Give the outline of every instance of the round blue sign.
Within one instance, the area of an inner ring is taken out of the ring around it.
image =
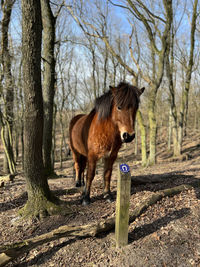
[[[130,167],[126,164],[121,164],[120,166],[120,170],[124,173],[126,173],[130,171]]]

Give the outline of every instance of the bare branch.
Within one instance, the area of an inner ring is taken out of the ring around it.
[[[137,0],[137,1],[141,6],[147,13],[151,18],[152,18],[152,17],[161,21],[164,23],[166,23],[166,20],[165,20],[158,16],[154,14],[148,9],[146,5],[143,4],[141,0]]]
[[[134,3],[130,0],[127,0],[127,1],[132,9],[133,9],[136,14],[140,19],[143,23],[146,29],[149,36],[149,37],[151,44],[158,55],[160,52],[155,43],[155,39],[151,28],[148,21],[144,15],[137,9],[135,4],[132,4]]]
[[[72,16],[80,27],[85,34],[96,38],[100,38],[105,44],[109,51],[119,62],[129,73],[135,77],[137,76],[137,75],[134,70],[127,65],[122,59],[114,50],[112,46],[110,44],[106,35],[105,36],[104,32],[102,36],[97,29],[93,24],[89,23],[82,19],[82,21],[80,21],[76,15],[74,13],[71,7],[70,6],[66,6],[66,7],[69,11]],[[88,26],[97,34],[92,34],[87,31],[84,26]]]
[[[119,4],[114,3],[110,0],[107,1],[109,2],[114,6],[119,7],[125,9],[127,9],[129,11],[135,16],[135,14],[128,6],[124,6]]]
[[[130,36],[129,37],[129,49],[131,57],[137,68],[138,72],[137,76],[139,76],[140,73],[141,75],[145,81],[149,84],[151,83],[151,81],[148,77],[144,76],[144,75],[139,65],[139,57],[136,61],[136,59],[133,54],[133,50],[131,45],[133,33],[134,33],[134,28],[132,25],[132,31]],[[137,36],[137,32],[135,35]],[[137,37],[136,38],[137,40]],[[138,45],[138,42],[137,43]]]

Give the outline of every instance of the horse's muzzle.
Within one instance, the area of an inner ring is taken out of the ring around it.
[[[122,138],[123,136],[123,140],[121,140],[125,143],[128,143],[132,141],[135,137],[135,133],[132,135],[128,134],[130,133],[125,132],[124,134],[123,132]]]

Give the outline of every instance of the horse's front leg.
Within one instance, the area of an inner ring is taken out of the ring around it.
[[[109,157],[104,159],[104,197],[108,202],[112,202],[113,201],[113,197],[110,190],[110,184],[112,172],[113,165],[115,160],[116,160],[116,156],[112,156],[114,157]]]
[[[83,194],[82,205],[85,205],[83,206],[90,204],[90,193],[91,185],[95,175],[96,163],[96,159],[92,158],[88,158],[88,165],[86,178],[86,182],[85,189]]]

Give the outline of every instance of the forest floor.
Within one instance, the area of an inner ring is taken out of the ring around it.
[[[55,266],[100,266],[114,266],[151,267],[155,266],[172,267],[200,266],[200,188],[192,188],[172,197],[166,197],[151,206],[129,226],[129,244],[123,248],[115,248],[114,231],[95,237],[80,238],[74,237],[66,237],[45,244],[36,248],[7,264],[7,266],[23,267],[28,266],[42,266],[46,267]],[[100,163],[97,168],[98,172],[93,182],[91,194],[91,204],[86,207],[81,206],[81,193],[66,194],[66,189],[74,187],[73,170],[73,163],[70,157],[63,165],[62,170],[57,167],[56,171],[61,177],[49,180],[51,190],[61,199],[67,202],[73,212],[69,215],[65,216],[58,215],[47,218],[42,221],[25,221],[19,220],[17,211],[25,204],[27,197],[25,186],[25,179],[23,174],[19,174],[13,183],[4,185],[6,186],[0,189],[0,245],[6,244],[40,235],[57,228],[62,225],[84,225],[105,219],[115,214],[115,202],[107,203],[102,196],[103,181],[102,176],[103,167]],[[133,154],[134,146],[130,144],[121,148],[118,160],[114,165],[111,187],[115,199],[116,197],[117,174],[118,163],[128,163],[130,167],[132,176],[144,178],[164,178],[164,183],[149,183],[141,185],[132,185],[130,205],[131,210],[153,193],[159,190],[173,187],[178,185],[191,183],[200,178],[200,133],[191,133],[184,141],[183,158],[175,161],[171,157],[171,153],[167,152],[167,146],[160,136],[158,154],[158,165],[146,168],[142,168],[139,160]]]

